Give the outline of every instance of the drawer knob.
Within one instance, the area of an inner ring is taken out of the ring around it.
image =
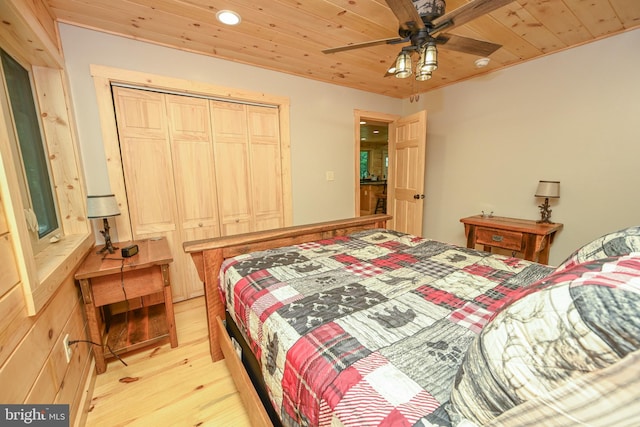
[[[492,241],[497,242],[502,242],[503,238],[503,236],[499,235],[493,235],[492,237]]]

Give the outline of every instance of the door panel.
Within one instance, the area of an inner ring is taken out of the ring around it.
[[[248,148],[246,143],[217,140],[215,146],[215,156],[218,164],[217,175],[220,183],[218,196],[222,231],[222,235],[228,235],[251,231],[250,221],[252,216],[251,202],[251,192],[247,172],[249,168],[248,161]]]
[[[218,202],[222,236],[251,231],[252,204],[250,187],[248,142],[246,112],[246,106],[241,104],[235,104],[213,101],[209,101],[211,111],[214,142],[214,155],[217,165],[216,176],[219,183],[218,190]]]
[[[169,153],[164,140],[147,140],[124,137],[120,139],[123,143],[123,160],[127,193],[131,195],[129,201],[131,220],[134,225],[134,235],[162,232],[175,229],[175,199],[173,195],[173,183]]]
[[[167,130],[164,99],[161,94],[122,88],[114,88],[118,130],[120,138],[123,167],[134,236],[165,232],[176,229],[175,221],[176,217],[173,177],[173,168],[171,162],[170,146],[167,140]]]
[[[277,110],[273,108],[250,106],[247,111],[250,147],[250,157],[251,165],[250,170],[252,175],[253,203],[255,221],[254,230],[261,230],[284,227],[281,161],[279,127]]]
[[[282,227],[284,222],[282,182],[282,163],[280,147],[279,120],[278,110],[270,107],[250,106],[211,101],[215,154],[217,165],[219,212],[221,221],[221,234],[226,235]]]
[[[426,110],[415,114],[401,118],[391,124],[389,130],[389,174],[390,178],[388,187],[389,213],[394,216],[390,223],[390,228],[399,231],[419,236],[422,235],[424,196],[424,188],[426,141]]]
[[[177,179],[177,184],[175,188],[180,216],[183,230],[194,228],[206,228],[210,230],[208,237],[218,236],[218,226],[216,186],[209,108],[207,100],[173,95],[167,95],[167,100],[170,135],[172,145],[174,172]]]
[[[203,294],[203,285],[198,275],[191,257],[182,250],[182,242],[216,237],[220,235],[216,190],[216,185],[209,106],[207,100],[184,96],[166,95],[167,113],[174,168],[175,186],[180,234],[176,240],[177,246],[173,254],[175,263],[182,282],[183,298],[191,298]]]

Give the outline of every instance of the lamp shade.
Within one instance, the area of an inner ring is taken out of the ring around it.
[[[87,217],[91,219],[110,217],[120,215],[120,214],[115,196],[112,194],[110,195],[103,195],[87,196]]]
[[[550,198],[560,198],[559,190],[560,186],[560,181],[545,181],[541,180],[538,184],[537,191],[536,189],[535,197]]]

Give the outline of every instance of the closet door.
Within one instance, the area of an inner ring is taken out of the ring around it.
[[[279,120],[277,109],[273,108],[256,106],[248,106],[247,111],[250,153],[250,169],[252,180],[252,190],[254,217],[254,230],[263,230],[284,227],[282,180],[282,173],[280,145]]]
[[[210,100],[184,95],[172,95],[138,89],[114,87],[113,91],[127,197],[133,238],[138,239],[165,236],[170,244],[174,261],[170,266],[174,301],[203,295],[203,287],[192,260],[182,249],[183,242],[284,226],[282,166],[278,109]]]
[[[219,211],[222,235],[230,235],[253,231],[253,193],[251,187],[251,172],[249,156],[249,144],[247,128],[246,105],[215,101],[210,101],[215,150],[214,155],[218,165],[216,176],[219,183],[218,189]]]
[[[179,273],[184,281],[183,287],[186,299],[203,294],[203,287],[190,256],[182,250],[182,242],[220,236],[217,209],[217,201],[212,139],[208,100],[185,96],[165,95],[169,128],[169,137],[171,149],[178,217],[178,225],[180,244],[173,252],[174,262],[179,259],[176,267],[184,270]]]
[[[134,239],[164,235],[175,231],[177,214],[174,185],[173,167],[167,125],[165,100],[164,95],[152,92],[115,87],[114,94],[117,121],[125,180]]]
[[[177,301],[201,295],[204,291],[192,260],[181,248],[184,241],[218,236],[219,232],[210,126],[209,108],[206,100],[133,89],[113,87],[126,190],[130,209],[132,233],[134,240],[162,236],[168,239],[174,261],[170,264],[173,298]]]
[[[275,108],[211,101],[212,121],[215,152],[219,207],[222,235],[227,235],[283,227],[284,221],[282,182],[282,162],[280,150],[279,115]]]

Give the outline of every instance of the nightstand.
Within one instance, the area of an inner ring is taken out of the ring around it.
[[[477,244],[483,245],[485,251],[490,252],[492,247],[510,250],[514,252],[523,253],[523,258],[530,261],[538,262],[542,264],[548,264],[550,247],[552,243],[556,232],[563,228],[563,224],[557,223],[540,223],[530,220],[502,217],[484,217],[480,215],[459,219],[464,224],[468,248],[475,248]]]
[[[96,361],[96,370],[98,374],[106,372],[105,351],[109,352],[108,347],[117,355],[168,339],[172,347],[178,346],[169,273],[169,265],[173,260],[166,238],[159,238],[117,243],[122,248],[136,243],[139,248],[138,254],[128,258],[122,258],[119,250],[112,254],[97,254],[94,249],[85,259],[75,274],[75,279],[79,281],[88,322],[90,340],[94,343],[93,348]],[[109,315],[108,305],[125,301],[135,308],[113,316]]]

